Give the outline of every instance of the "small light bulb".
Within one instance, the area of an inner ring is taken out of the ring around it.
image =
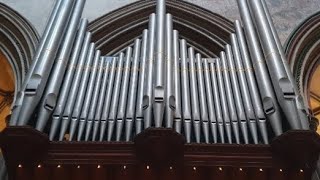
[[[77,168],[80,169],[80,165],[78,165]]]
[[[58,165],[57,168],[61,168],[61,165]]]
[[[100,169],[101,167],[102,166],[98,165],[97,168]]]
[[[124,171],[127,167],[125,166],[123,166]]]
[[[280,168],[280,172],[283,172],[282,168],[281,170]]]
[[[222,167],[219,167],[219,171],[222,171],[223,170]]]
[[[149,171],[150,167],[149,166],[146,167]]]
[[[300,169],[300,172],[303,173],[304,172],[303,169]]]
[[[193,167],[193,170],[196,171],[196,167]]]
[[[262,172],[264,170],[260,168],[259,171]]]
[[[243,171],[243,169],[241,168],[238,169],[241,171]]]
[[[42,166],[40,164],[36,167],[41,168]]]
[[[169,169],[172,170],[173,168],[174,167],[170,166]]]
[[[17,166],[20,168],[22,168],[22,165],[20,164]]]

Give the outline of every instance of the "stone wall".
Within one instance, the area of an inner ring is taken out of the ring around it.
[[[320,4],[319,0],[267,0],[267,3],[280,36],[282,42],[284,43],[292,31],[305,19],[309,16],[320,10]],[[0,2],[4,3],[16,10],[30,21],[36,28],[40,34],[42,33],[49,15],[53,7],[53,5],[56,0],[0,0]],[[87,18],[91,21],[103,15],[127,4],[137,1],[138,0],[87,0],[83,16]],[[236,0],[184,0],[197,5],[226,17],[231,20],[239,19],[239,15],[237,7]]]

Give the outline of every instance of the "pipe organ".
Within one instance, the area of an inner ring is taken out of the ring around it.
[[[157,0],[155,12],[150,14],[145,29],[139,26],[133,34],[141,33],[135,39],[114,47],[110,54],[105,55],[97,39],[95,29],[88,31],[88,20],[81,17],[86,0],[57,0],[21,89],[14,102],[10,119],[10,126],[0,133],[0,144],[4,159],[0,159],[0,179],[4,179],[6,168],[10,179],[139,179],[223,179],[307,179],[315,172],[320,150],[319,135],[309,129],[309,120],[310,116],[296,85],[271,18],[264,0],[237,0],[241,19],[235,21],[227,43],[220,43],[223,51],[204,54],[214,50],[215,45],[205,50],[201,50],[202,45],[194,45],[194,39],[184,35],[186,31],[178,26],[180,22],[175,17],[166,11],[166,6],[174,15],[179,15],[175,10],[173,5],[190,10],[190,5],[182,1],[173,1]],[[147,13],[142,7],[154,5],[146,1],[140,1],[131,6]],[[111,39],[117,36],[111,36],[104,39]],[[228,31],[221,36],[227,37]],[[201,15],[209,19],[208,14]],[[110,28],[119,22],[115,21]],[[210,21],[210,25],[218,22]]]
[[[184,136],[187,143],[268,144],[271,139],[290,129],[309,129],[308,120],[309,116],[297,88],[264,0],[238,0],[239,9],[243,26],[237,19],[234,23],[235,32],[230,34],[230,41],[216,57],[207,57],[196,51],[185,39],[181,38],[173,23],[174,17],[166,12],[165,0],[157,0],[156,12],[149,16],[149,25],[131,45],[112,56],[105,56],[95,47],[95,43],[91,41],[91,33],[86,31],[88,21],[81,18],[85,0],[58,0],[56,4],[22,88],[13,106],[10,126],[33,125],[37,130],[47,133],[51,140],[62,141],[66,138],[71,141],[132,141],[136,135],[151,127],[158,128],[170,128]]]

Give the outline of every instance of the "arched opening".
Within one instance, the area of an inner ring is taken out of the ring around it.
[[[305,100],[313,114],[317,119],[320,119],[320,84],[319,86],[320,78],[320,54],[319,56],[320,48],[320,13],[318,12],[307,19],[292,33],[286,44],[285,48],[291,68],[293,72],[297,82],[300,93],[304,96]],[[318,133],[320,133],[320,129],[318,129]]]
[[[37,33],[31,24],[18,13],[9,7],[4,4],[0,3],[0,22],[1,20],[0,29],[0,50],[6,58],[12,69],[14,75],[15,89],[15,95],[21,87],[22,82],[28,69],[34,53],[36,47],[38,43],[39,37]]]
[[[0,3],[0,22],[1,20],[0,29],[0,90],[0,131],[2,131],[6,125],[5,119],[10,113],[11,105],[17,92],[21,88],[22,82],[32,60],[33,55],[38,42],[39,37],[35,30],[30,23],[14,10],[4,4]]]
[[[173,14],[174,28],[180,32],[180,36],[190,43],[189,45],[195,48],[199,52],[205,56],[210,57],[215,57],[224,49],[224,45],[230,42],[229,37],[230,33],[235,32],[231,21],[217,14],[196,6],[193,4],[182,1],[172,1],[167,1],[167,12]],[[156,1],[138,1],[138,2],[130,4],[105,15],[90,23],[88,29],[93,35],[93,42],[96,42],[97,48],[101,50],[102,54],[111,55],[116,53],[133,43],[134,40],[142,34],[143,29],[146,29],[148,25],[148,18],[150,14],[154,12]]]

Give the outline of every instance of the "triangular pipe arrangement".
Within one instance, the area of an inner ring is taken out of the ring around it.
[[[237,19],[234,24],[236,33],[230,34],[230,43],[225,45],[225,50],[221,52],[218,58],[204,57],[179,36],[179,32],[173,29],[173,16],[166,12],[166,0],[157,0],[156,13],[150,14],[148,29],[143,30],[141,38],[137,38],[132,45],[112,56],[103,56],[91,40],[91,32],[86,32],[87,20],[80,17],[86,0],[58,0],[52,13],[32,64],[24,82],[23,87],[13,106],[10,126],[34,125],[37,130],[47,132],[51,140],[63,141],[68,133],[70,141],[132,141],[135,135],[150,127],[159,128],[171,128],[185,137],[187,143],[220,143],[253,144],[268,144],[271,139],[290,129],[308,129],[308,112],[297,89],[271,18],[264,0],[238,0],[238,4],[243,26]]]

